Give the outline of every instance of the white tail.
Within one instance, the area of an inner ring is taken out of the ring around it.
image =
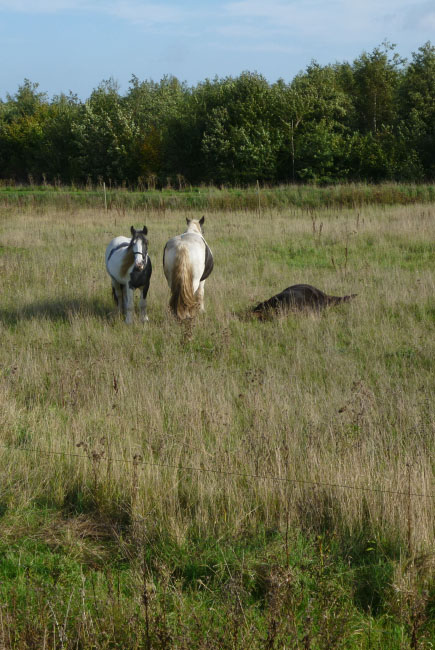
[[[193,273],[188,250],[183,244],[177,248],[175,263],[172,272],[170,307],[173,313],[181,320],[194,317],[199,307],[199,302],[197,297],[193,291]]]

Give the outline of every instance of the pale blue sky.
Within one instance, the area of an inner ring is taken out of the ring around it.
[[[40,90],[52,95],[71,90],[84,100],[103,79],[115,78],[123,94],[133,73],[140,79],[160,80],[167,73],[193,85],[208,78],[239,75],[243,70],[258,71],[271,82],[281,78],[289,81],[313,59],[323,64],[339,61],[352,61],[364,51],[371,51],[385,39],[397,45],[397,52],[406,59],[429,39],[435,45],[435,0],[245,0],[233,1],[165,0],[150,2],[134,0],[0,0],[0,97],[14,93],[25,78],[40,84]]]

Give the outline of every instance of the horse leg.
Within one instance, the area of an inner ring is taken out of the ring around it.
[[[196,296],[199,304],[199,309],[202,313],[203,312],[205,311],[204,304],[204,286],[205,280],[201,281],[198,288],[196,292]]]
[[[149,277],[142,289],[140,299],[140,314],[141,322],[144,323],[148,321],[149,321],[149,319],[146,312],[147,304],[147,295],[149,287],[150,281]]]
[[[112,279],[112,293],[114,301],[117,306],[119,315],[120,314],[121,316],[123,312],[123,289],[121,284]]]
[[[147,307],[146,298],[146,293],[142,291],[140,298],[139,307],[140,305],[140,318],[142,323],[149,321],[149,319],[146,312],[146,305]]]
[[[133,321],[134,301],[134,290],[125,285],[124,288],[124,300],[126,319],[126,323],[130,325]]]

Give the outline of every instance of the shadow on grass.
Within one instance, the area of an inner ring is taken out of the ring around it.
[[[353,599],[356,606],[362,611],[377,616],[385,613],[385,603],[388,603],[391,593],[395,566],[403,555],[404,550],[399,540],[392,540],[382,539],[379,534],[367,535],[360,531],[360,535],[356,533],[347,537],[343,536],[335,550],[336,555],[348,566],[352,574],[353,590]]]
[[[11,326],[17,325],[20,321],[28,321],[36,319],[45,319],[55,322],[67,322],[76,317],[91,317],[106,320],[113,314],[113,308],[107,304],[104,300],[94,299],[73,299],[67,298],[52,301],[48,300],[33,303],[15,308],[4,308],[0,309],[0,320],[3,324]]]

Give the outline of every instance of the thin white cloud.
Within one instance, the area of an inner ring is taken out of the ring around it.
[[[89,9],[90,3],[86,0],[0,0],[0,10],[13,12],[33,14],[44,13],[57,13],[70,10],[85,9]]]
[[[224,0],[210,4],[193,0],[187,3],[182,0],[95,0],[0,0],[0,11],[17,12],[28,14],[54,14],[71,13],[114,18],[127,24],[140,26],[141,31],[188,43],[207,40],[209,48],[213,41],[217,52],[226,49],[234,51],[280,53],[292,53],[297,47],[300,51],[310,43],[310,48],[332,48],[339,58],[338,51],[344,47],[366,49],[382,42],[386,38],[395,42],[400,34],[427,34],[435,29],[435,15],[434,0],[328,0],[267,0]]]
[[[395,28],[405,29],[409,21],[410,15],[418,14],[426,8],[420,24],[425,20],[432,20],[434,12],[432,1],[429,11],[428,2],[419,0],[366,0],[358,2],[357,0],[332,0],[327,3],[322,0],[271,0],[266,3],[261,0],[239,0],[225,4],[225,9],[227,16],[250,24],[261,21],[264,27],[283,29],[293,27],[307,34],[312,34],[321,31],[327,37],[329,28],[331,39],[344,36],[342,30],[349,30],[360,33],[364,37],[364,30],[388,29]]]
[[[183,12],[179,9],[168,5],[148,3],[145,4],[138,2],[123,1],[125,2],[115,2],[106,6],[106,11],[112,15],[132,23],[153,24],[162,23],[166,24],[171,23],[177,23],[183,21]]]
[[[218,42],[209,44],[217,50],[245,53],[264,53],[292,55],[294,54],[295,49],[293,45],[286,45],[282,43],[271,41],[254,42],[256,41],[246,43],[234,40],[231,44],[227,45]]]
[[[265,32],[264,26],[262,26],[255,24],[243,24],[239,23],[225,23],[221,25],[217,25],[215,28],[215,32],[219,35],[227,39],[231,39],[236,41],[240,41],[240,39],[256,40],[264,38]]]
[[[418,3],[418,6],[410,8],[406,14],[405,21],[406,29],[413,30],[421,30],[429,33],[433,30],[435,30],[435,9],[433,1],[431,0],[428,2]]]
[[[343,50],[354,53],[370,49],[386,40],[400,45],[413,34],[424,41],[430,39],[435,27],[435,9],[433,0],[331,0],[327,3],[323,0],[267,0],[237,0],[224,3],[225,20],[216,26],[216,32],[221,35],[229,49],[241,50],[246,48],[252,51],[275,53],[278,49],[307,52],[308,43],[311,56],[324,56],[324,52],[329,52],[330,61],[342,59]]]
[[[299,0],[271,0],[266,3],[256,0],[241,0],[234,2],[230,2],[225,5],[225,9],[228,15],[233,17],[250,20],[262,19],[270,23],[282,24],[282,22],[289,23],[293,20],[303,15],[309,15],[313,13],[332,13],[343,4],[343,0],[332,0],[327,4],[319,0],[310,0],[303,2]]]
[[[429,31],[430,30],[434,30],[435,33],[435,11],[433,11],[420,18],[416,26],[419,28],[423,28]]]
[[[183,15],[183,10],[167,3],[140,2],[140,0],[114,0],[107,2],[100,0],[0,0],[0,11],[4,11],[31,14],[51,14],[68,12],[95,13],[115,16],[132,23],[146,23],[150,24],[163,23],[172,23],[180,21]]]
[[[432,0],[329,0],[267,0],[237,0],[210,4],[204,3],[185,3],[181,0],[142,1],[136,0],[0,0],[0,11],[34,14],[57,14],[67,12],[89,13],[113,16],[132,24],[157,25],[182,25],[186,28],[202,32],[219,33],[229,38],[254,38],[261,34],[267,34],[271,39],[287,30],[292,30],[296,37],[320,36],[325,40],[333,41],[339,38],[353,38],[357,34],[362,41],[369,34],[383,30],[386,35],[392,30],[419,30],[433,27],[435,20],[435,11]]]
[[[343,27],[344,23],[348,25],[351,20],[342,13],[337,18],[336,3],[332,3],[327,6],[323,3],[303,2],[305,3],[273,1],[267,3],[255,1],[249,2],[244,0],[226,5],[229,19],[228,23],[219,28],[221,35],[236,39],[244,39],[248,38],[266,40],[272,44],[275,40],[284,39],[288,42],[302,39],[315,38],[324,41],[337,40],[337,32],[342,36],[347,32]]]

